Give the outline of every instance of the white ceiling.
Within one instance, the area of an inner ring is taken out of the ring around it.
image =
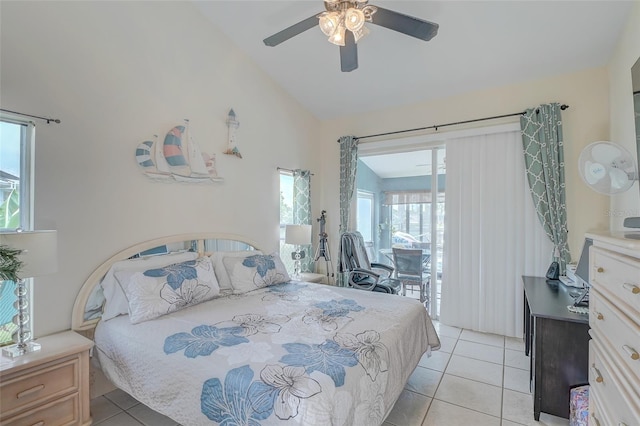
[[[432,174],[432,150],[419,150],[417,151],[390,153],[375,155],[360,156],[359,158],[373,171],[381,178],[393,178],[419,176],[427,176]],[[440,148],[437,152],[438,173],[445,172],[445,150]]]
[[[351,73],[340,72],[339,48],[329,43],[318,28],[313,28],[275,47],[266,47],[262,39],[325,9],[321,0],[272,1],[194,1],[198,8],[243,51],[249,56],[282,87],[318,118],[327,119],[450,96],[470,91],[507,85],[607,65],[633,1],[409,1],[371,0],[371,4],[376,5],[438,23],[440,27],[436,37],[426,42],[368,23],[371,33],[358,43],[359,68]]]

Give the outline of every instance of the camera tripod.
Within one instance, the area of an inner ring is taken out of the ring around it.
[[[327,284],[331,284],[331,278],[334,278],[333,266],[327,240],[327,234],[325,230],[326,219],[325,215],[326,211],[322,209],[321,217],[316,220],[320,223],[319,243],[316,252],[314,260],[317,262],[321,256],[324,258],[325,266],[325,270],[327,278]]]

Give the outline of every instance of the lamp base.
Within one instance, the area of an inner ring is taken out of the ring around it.
[[[16,344],[2,348],[2,355],[8,357],[13,358],[25,355],[25,354],[38,351],[41,349],[41,344],[31,341],[21,344]]]

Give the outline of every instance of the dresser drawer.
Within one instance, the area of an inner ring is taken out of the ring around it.
[[[600,337],[600,343],[603,347],[603,349],[615,354],[615,359],[621,361],[634,376],[635,374],[635,380],[640,380],[640,326],[631,320],[623,313],[617,309],[600,293],[592,288],[590,299],[590,325]]]
[[[589,393],[589,425],[594,426],[606,426],[612,423],[603,407],[602,397],[594,386],[590,386]]]
[[[74,356],[45,364],[26,371],[15,377],[9,376],[3,379],[0,385],[0,418],[6,418],[22,410],[77,391],[79,384],[79,356]]]
[[[613,296],[619,300],[621,309],[635,321],[640,323],[640,317],[637,315],[640,310],[640,261],[633,258],[615,253],[596,247],[592,247],[590,251],[590,263],[591,267],[590,276],[590,283],[598,289],[603,288]]]
[[[79,425],[79,396],[77,392],[37,408],[28,412],[0,422],[0,426],[64,426]]]
[[[592,340],[590,344],[589,382],[590,384],[590,398],[593,393],[600,409],[600,423],[604,426],[609,424],[616,425],[640,425],[640,411],[638,407],[638,395],[630,393],[628,389],[628,385],[624,385],[620,375],[616,368],[611,362],[603,353],[597,342]],[[635,380],[632,377],[625,380]]]

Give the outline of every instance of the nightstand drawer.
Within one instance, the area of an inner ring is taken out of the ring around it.
[[[0,388],[0,406],[1,418],[6,418],[21,410],[73,392],[77,392],[79,384],[79,360],[78,355],[45,364],[27,371],[16,377],[3,378]]]
[[[70,426],[79,424],[79,397],[78,392],[74,394],[64,397],[42,406],[23,414],[1,422],[0,426]]]

